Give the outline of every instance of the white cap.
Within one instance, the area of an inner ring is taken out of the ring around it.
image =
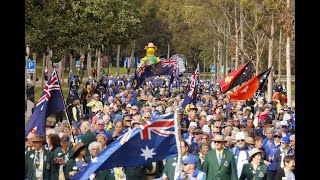
[[[130,102],[126,107],[131,107],[131,106]]]
[[[213,115],[207,115],[206,120],[209,121],[211,119],[213,119]]]
[[[286,121],[291,119],[291,115],[287,113],[285,113],[283,117],[283,120]]]
[[[210,129],[208,125],[204,125],[202,129],[202,131],[206,133],[210,133]]]
[[[110,106],[110,108],[113,108],[113,105],[115,104],[111,103]]]
[[[287,121],[283,120],[284,121],[280,121],[279,125],[282,126],[287,126],[288,125]]]
[[[195,122],[191,122],[189,125],[189,127],[192,126],[197,127],[197,123]]]
[[[238,132],[236,135],[236,141],[239,140],[244,140],[245,138],[245,134],[242,132]]]

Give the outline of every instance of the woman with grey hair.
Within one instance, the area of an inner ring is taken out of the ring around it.
[[[97,142],[98,141],[94,141],[90,143],[88,147],[90,154],[91,160],[97,156],[102,149],[102,147],[101,143]]]

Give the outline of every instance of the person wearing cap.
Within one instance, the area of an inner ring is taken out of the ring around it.
[[[189,144],[187,145],[191,145],[194,141],[195,143],[195,137],[194,132],[197,128],[197,123],[195,122],[190,122],[188,129],[188,132],[183,134],[183,136],[182,136],[184,140],[187,140],[185,141]]]
[[[54,153],[42,147],[45,142],[44,137],[40,135],[35,135],[32,139],[34,149],[33,149],[29,151],[25,154],[25,179],[58,179],[58,175],[55,168],[54,167],[54,163],[53,161],[54,157]]]
[[[66,175],[66,168],[67,162],[68,162],[70,157],[74,152],[70,146],[71,144],[69,135],[64,135],[60,138],[60,142],[61,146],[56,148],[54,152],[54,163],[56,170],[56,172],[58,172],[59,179],[64,179]]]
[[[288,131],[288,122],[287,121],[283,119],[284,120],[280,121],[279,126],[280,124],[280,132],[283,138],[284,137],[290,137],[291,133],[289,132]]]
[[[178,164],[178,155],[165,160],[167,161],[166,162],[163,170],[162,179],[172,180],[176,180],[176,179],[179,174],[175,174],[175,170]],[[181,157],[182,159],[190,154],[188,151],[189,146],[187,142],[185,140],[181,139],[180,141],[181,153]]]
[[[290,142],[289,146],[290,144],[290,149],[288,151],[288,155],[296,156],[295,155],[295,134],[294,134],[290,136]]]
[[[249,163],[244,164],[240,175],[239,180],[253,179],[258,180],[267,180],[267,165],[266,165],[263,163],[261,163],[261,153],[262,153],[258,148],[254,148],[249,151]]]
[[[85,144],[81,142],[77,142],[72,148],[74,152],[71,156],[68,162],[67,161],[66,174],[65,179],[71,179],[72,175],[73,176],[79,171],[84,168],[86,164],[90,162],[89,157],[90,156],[86,156],[88,150],[87,149]]]
[[[193,179],[200,180],[204,180],[206,179],[206,175],[203,171],[199,170],[199,167],[197,167],[198,161],[197,157],[194,155],[188,154],[190,155],[185,156],[182,160],[183,168],[182,172],[180,173],[177,179],[178,180],[189,180]]]
[[[79,97],[75,94],[76,90],[72,90],[74,89],[70,90],[69,94],[66,100],[67,110],[67,114],[69,118],[70,123],[72,123],[72,121],[74,121],[72,110],[73,106],[74,106],[73,104],[76,99],[79,99]]]
[[[284,167],[278,170],[275,177],[275,180],[281,180],[285,179],[290,180],[294,180],[295,178],[295,157],[291,155],[287,155],[289,156],[285,156],[283,160],[284,166]]]
[[[267,146],[262,146],[265,148],[266,154],[268,160],[271,164],[268,167],[268,175],[267,173],[268,179],[274,179],[275,176],[277,171],[277,162],[275,160],[275,156],[276,152],[280,149],[281,143],[280,144],[281,137],[281,133],[277,132],[273,133],[273,138],[272,143],[268,144],[265,145]],[[269,138],[269,132],[267,135],[267,138]],[[272,130],[271,132],[273,132]],[[270,144],[270,148],[269,146]]]
[[[234,156],[234,160],[237,168],[237,173],[239,179],[242,170],[243,164],[247,163],[249,158],[249,153],[250,149],[248,145],[246,144],[245,139],[245,133],[243,132],[238,132],[236,135],[236,141],[237,146],[233,147],[231,150]]]
[[[92,114],[93,113],[97,110],[95,109],[98,108],[101,110],[103,109],[103,105],[101,101],[99,100],[99,96],[98,94],[94,94],[92,97],[91,101],[86,104],[86,107],[92,108],[90,109]],[[91,117],[90,111],[89,114]]]
[[[237,171],[235,163],[233,154],[228,150],[224,149],[224,146],[223,146],[226,141],[222,135],[216,135],[213,140],[213,141],[215,145],[215,149],[209,150],[205,156],[205,160],[203,164],[203,172],[207,175],[207,179],[227,179],[236,180],[238,179],[237,175]]]
[[[288,137],[282,137],[280,142],[281,144],[280,149],[277,150],[274,156],[274,161],[276,164],[277,170],[279,170],[279,169],[284,167],[283,160],[284,157],[288,155],[288,152],[290,148],[289,143],[290,145],[290,138]]]

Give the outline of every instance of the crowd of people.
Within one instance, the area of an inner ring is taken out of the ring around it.
[[[130,83],[132,77],[125,77],[102,76],[98,81],[92,77],[81,87],[71,82],[69,95],[66,99],[68,120],[57,119],[56,124],[46,124],[46,138],[30,132],[26,139],[25,158],[25,179],[57,179],[62,180],[71,178],[111,143],[123,134],[137,126],[167,113],[174,113],[176,107],[180,107],[178,118],[180,125],[180,144],[182,155],[182,170],[180,174],[175,174],[175,170],[178,164],[178,156],[136,167],[115,167],[110,169],[102,170],[91,175],[89,179],[126,180],[166,179],[170,180],[201,179],[219,179],[223,180],[232,179],[257,179],[280,180],[284,177],[288,180],[295,179],[295,112],[276,96],[269,102],[263,97],[247,100],[240,100],[232,103],[228,101],[230,93],[222,93],[218,83],[214,83],[208,80],[202,80],[197,91],[195,102],[190,103],[185,109],[181,108],[190,80],[184,77],[169,84],[169,79],[165,77],[154,77],[147,79],[143,85],[135,91]],[[169,93],[169,85],[172,85],[171,91]]]

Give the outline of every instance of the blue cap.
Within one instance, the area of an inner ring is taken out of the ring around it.
[[[197,157],[195,155],[189,154],[184,158],[183,157],[182,163],[185,164],[197,164]]]
[[[290,142],[290,138],[286,136],[287,137],[282,137],[280,142],[285,142],[287,144],[291,143]]]

